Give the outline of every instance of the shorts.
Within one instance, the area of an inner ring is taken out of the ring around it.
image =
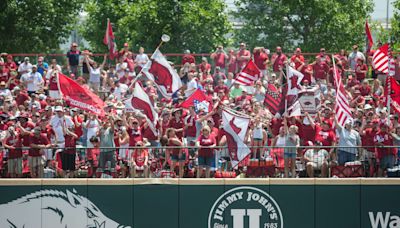
[[[46,160],[53,160],[53,150],[51,149],[45,149],[43,150],[44,154]]]
[[[185,161],[186,159],[186,154],[184,153],[182,153],[181,156],[177,155],[171,155],[171,160],[175,162],[180,161]]]
[[[11,159],[8,160],[8,173],[22,174],[22,156],[21,158],[17,158]]]
[[[49,96],[52,98],[57,99],[55,100],[61,99],[61,95],[59,91],[57,90],[49,90]]]
[[[114,171],[116,166],[116,159],[115,152],[113,151],[107,151],[105,152],[100,152],[99,155],[99,160],[98,158],[99,163],[98,167],[100,170],[103,169],[103,171],[106,167],[112,171]]]
[[[89,86],[93,91],[97,93],[99,90],[100,86],[100,82],[89,82]]]
[[[313,169],[316,170],[321,170],[322,166],[324,163],[325,162],[308,162],[307,165],[310,165],[308,164],[312,165]]]
[[[79,65],[70,65],[70,72],[74,74],[76,78],[77,77],[79,76]]]
[[[198,159],[198,164],[199,166],[208,167],[212,167],[215,159],[213,157],[209,157],[199,156]]]
[[[61,154],[62,168],[65,171],[75,171],[76,169],[75,165],[76,153],[72,154],[70,154],[62,152]]]
[[[44,160],[42,156],[38,156],[32,157],[34,156],[29,156],[28,159],[29,167],[31,168],[35,168],[39,166],[43,166],[44,164]]]
[[[261,138],[253,138],[253,140],[259,142],[264,140]]]
[[[285,152],[284,155],[284,159],[296,159],[296,153],[291,153]]]
[[[345,165],[346,162],[354,162],[356,158],[356,154],[351,153],[344,151],[338,150],[338,164],[341,165]]]
[[[383,169],[391,168],[393,167],[395,162],[395,158],[394,155],[387,155],[380,159],[380,168]]]

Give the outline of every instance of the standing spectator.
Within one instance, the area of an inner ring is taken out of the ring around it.
[[[358,58],[357,60],[357,64],[355,70],[356,79],[361,82],[362,81],[365,79],[368,71],[368,67],[367,66],[362,58]]]
[[[395,73],[394,77],[400,84],[400,55],[397,55],[395,58]]]
[[[93,61],[93,67],[91,66],[90,65],[88,57],[86,55],[85,58],[86,64],[89,66],[89,70],[90,74],[89,79],[89,86],[97,95],[100,87],[100,82],[101,72],[103,69],[107,58],[107,54],[105,54],[104,57],[102,64],[99,67],[97,63]]]
[[[32,66],[32,71],[22,75],[20,81],[21,79],[21,82],[27,90],[29,95],[34,93],[42,88],[44,84],[44,81],[40,73],[38,72],[37,71],[37,66],[35,65]]]
[[[336,117],[335,119],[335,123],[337,134],[339,138],[337,155],[338,157],[338,164],[341,165],[345,165],[346,162],[353,162],[356,160],[356,156],[361,148],[356,148],[360,146],[361,146],[361,139],[359,133],[355,130],[353,128],[353,124],[351,120],[349,120],[345,123],[344,127],[341,127],[337,122]]]
[[[338,54],[334,56],[337,60],[341,62],[344,69],[347,69],[348,66],[347,65],[348,63],[347,54],[346,50],[343,49],[342,48]]]
[[[362,59],[364,63],[365,61],[365,57],[363,53],[359,51],[358,50],[358,45],[353,45],[353,52],[350,53],[348,57],[349,65],[350,69],[354,71],[355,70],[356,70],[357,63],[357,59]]]
[[[287,120],[287,118],[284,118],[285,140],[284,156],[284,160],[285,168],[284,167],[285,177],[288,178],[289,176],[289,164],[291,167],[291,174],[292,178],[295,178],[296,176],[295,166],[297,153],[297,149],[300,145],[300,139],[297,133],[298,131],[298,127],[294,125],[288,127]]]
[[[65,130],[68,129],[74,128],[74,123],[71,118],[71,117],[64,114],[64,112],[63,107],[59,106],[57,106],[54,110],[56,114],[50,120],[50,125],[54,133],[55,137],[55,142],[58,148],[64,148],[66,139],[65,138]]]
[[[30,62],[29,57],[25,57],[24,60],[24,62],[19,65],[18,69],[18,73],[21,75],[25,74],[31,71],[32,69],[32,64]]]
[[[301,53],[301,49],[300,48],[296,48],[294,55],[290,58],[290,61],[295,64],[295,69],[298,70],[299,70],[300,66],[305,62],[304,57]]]
[[[320,58],[321,61],[328,65],[331,63],[331,60],[328,54],[326,54],[326,52],[325,48],[321,48],[320,51],[320,52],[316,57],[316,58]]]
[[[262,73],[262,76],[265,77],[267,76],[267,67],[269,63],[269,59],[268,55],[263,47],[257,47],[253,49],[254,61],[256,65]]]
[[[226,78],[226,76],[219,66],[218,65],[215,69],[214,75],[212,76],[213,80],[214,87],[218,85],[221,81],[223,82]]]
[[[182,65],[185,65],[186,63],[193,64],[191,63],[195,64],[195,58],[190,52],[190,50],[185,50],[185,52],[183,53],[185,53],[182,58]]]
[[[327,81],[327,75],[329,71],[329,66],[321,57],[317,57],[315,62],[312,64],[313,68],[314,77],[316,81],[321,81],[324,83],[328,82]]]
[[[236,74],[237,70],[237,58],[235,53],[233,49],[229,50],[228,61],[228,76],[229,74],[229,73]]]
[[[251,58],[251,54],[250,51],[246,50],[246,44],[244,43],[240,43],[240,48],[237,54],[237,60],[239,71],[244,68],[247,63],[250,59]]]
[[[44,77],[46,75],[48,68],[49,67],[47,62],[44,62],[44,58],[43,56],[39,56],[38,58],[38,62],[37,65],[38,69],[37,71]]]
[[[182,109],[178,108],[174,110],[173,109],[172,114],[173,118],[170,120],[169,124],[169,128],[171,128],[175,129],[175,132],[178,138],[181,140],[183,139],[184,123],[183,119],[182,118]]]
[[[276,46],[276,53],[273,54],[271,58],[271,62],[273,71],[275,74],[279,75],[279,80],[281,83],[282,73],[283,72],[281,72],[287,60],[287,59],[286,55],[282,53],[282,49],[279,45],[277,48]]]
[[[18,134],[15,130],[11,125],[8,129],[8,135],[3,144],[6,149],[8,149],[8,174],[9,172],[11,178],[20,177],[22,177],[22,148],[21,150],[22,144],[21,139]]]
[[[135,68],[137,65],[136,61],[137,60],[133,59],[133,54],[132,52],[128,52],[126,55],[125,59],[124,57],[124,61],[127,65],[127,69],[125,70],[128,70],[130,75],[133,76],[133,75],[139,73],[141,71],[138,68],[137,71],[138,69],[137,73],[135,73]]]
[[[104,172],[105,169],[108,168],[110,172],[115,172],[116,160],[115,154],[114,131],[114,121],[112,116],[109,116],[107,120],[104,120],[102,127],[98,131],[97,135],[100,139],[100,148],[101,146],[99,157],[99,171]]]
[[[202,58],[202,62],[199,66],[199,73],[202,73],[203,78],[204,77],[210,74],[211,70],[211,64],[209,64],[207,58],[205,57]]]
[[[67,178],[73,178],[76,167],[75,168],[76,158],[76,151],[75,146],[76,148],[76,142],[78,138],[78,136],[74,133],[72,128],[68,128],[67,126],[63,125],[62,125],[65,141],[65,148],[61,153],[62,168],[63,172],[63,176]]]
[[[96,115],[90,112],[88,120],[86,121],[84,125],[87,131],[86,136],[87,140],[86,145],[87,143],[87,148],[93,148],[93,145],[90,140],[91,140],[91,138],[96,136],[97,133],[100,126],[100,123]]]
[[[386,169],[391,168],[392,168],[395,162],[395,148],[383,148],[383,146],[393,146],[393,137],[389,130],[389,126],[385,123],[380,124],[380,130],[379,130],[374,138],[374,142],[377,147],[377,156],[380,162],[379,170],[378,171],[378,176],[383,178],[383,174]]]
[[[47,149],[51,147],[52,146],[49,141],[46,135],[46,134],[41,133],[41,131],[40,127],[36,127],[30,135],[29,140],[29,164],[31,175],[31,177],[36,178],[42,178],[44,173],[44,162],[42,157],[43,153],[43,149]]]
[[[228,56],[224,50],[222,45],[219,45],[214,53],[211,54],[211,59],[213,59],[215,66],[215,70],[218,66],[223,74],[225,74],[225,70],[226,62],[228,58]]]
[[[118,57],[123,57],[121,58],[125,59],[130,51],[129,49],[129,45],[128,43],[124,43],[123,48],[120,52],[119,50]]]
[[[51,73],[46,75],[50,78],[47,78],[48,81],[47,86],[48,84],[48,89],[49,97],[50,97],[54,99],[61,99],[61,96],[58,85],[58,75],[59,71],[55,70],[49,70],[49,73]]]
[[[15,62],[13,60],[13,56],[9,54],[8,56],[7,54],[7,61],[4,63],[7,68],[11,71],[16,71],[18,67],[17,66]]]
[[[139,49],[139,54],[136,55],[135,61],[137,65],[136,72],[136,74],[138,74],[146,64],[149,60],[148,55],[144,53],[144,49],[145,48],[141,47]]]
[[[171,172],[175,172],[175,168],[178,163],[179,170],[178,174],[180,178],[182,178],[184,174],[184,165],[186,158],[186,156],[182,148],[183,144],[181,140],[176,134],[176,130],[173,128],[169,128],[166,133],[168,140],[167,146],[171,148],[167,148],[167,158],[169,157],[171,162],[170,166],[170,170]]]
[[[300,64],[299,68],[297,70],[301,72],[304,76],[301,83],[304,84],[304,81],[308,81],[310,83],[315,83],[315,80],[313,76],[313,65],[310,65],[308,61],[309,60],[305,60],[304,62]]]
[[[70,74],[73,73],[77,78],[79,75],[79,70],[78,72],[79,66],[79,59],[81,54],[81,50],[80,52],[77,47],[78,47],[77,43],[72,43],[70,50],[67,53],[67,69]]]
[[[186,98],[187,98],[194,92],[195,92],[198,87],[197,84],[198,84],[197,79],[192,72],[189,72],[188,75],[188,80],[187,87],[184,93]]]
[[[211,130],[209,126],[204,126],[198,139],[196,144],[199,148],[198,153],[198,163],[197,178],[200,178],[202,174],[204,167],[205,169],[205,177],[208,178],[210,177],[210,169],[212,166],[214,154],[214,148],[216,145],[216,141],[215,136],[211,134]]]

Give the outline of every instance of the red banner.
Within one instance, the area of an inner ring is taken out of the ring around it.
[[[104,109],[105,105],[103,100],[101,100],[98,96],[88,89],[83,87],[73,80],[65,75],[61,73],[58,74],[59,84],[59,90],[67,104],[72,107],[76,107],[86,111],[88,111],[100,116],[104,116],[105,114]]]

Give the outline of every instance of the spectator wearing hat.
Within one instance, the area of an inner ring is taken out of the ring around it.
[[[4,148],[8,149],[8,174],[9,172],[11,178],[20,177],[22,177],[22,141],[14,127],[10,126],[8,129],[8,133],[3,145],[4,145]]]
[[[67,69],[71,75],[71,73],[72,73],[77,76],[79,76],[79,64],[81,52],[82,51],[78,50],[78,44],[74,42],[74,43],[71,44],[71,48],[70,49],[67,53]]]
[[[124,42],[123,49],[119,51],[118,56],[118,57],[122,57],[124,60],[130,51],[131,52],[129,49],[129,43],[126,42],[125,44]]]
[[[215,67],[215,68],[219,67],[220,72],[224,74],[225,74],[225,70],[227,59],[228,61],[228,56],[224,50],[222,45],[218,45],[218,46],[215,52],[213,52],[210,56],[211,59],[213,59]]]
[[[43,88],[44,82],[44,81],[40,73],[38,72],[37,71],[37,66],[35,65],[33,65],[31,69],[31,72],[26,73],[22,75],[20,80],[22,84],[27,90],[29,95]]]
[[[55,115],[51,117],[50,121],[50,125],[54,133],[55,139],[55,145],[56,143],[58,149],[62,149],[59,151],[58,152],[62,153],[64,152],[61,150],[66,147],[66,139],[71,140],[77,140],[72,136],[76,135],[68,134],[66,132],[67,130],[71,132],[75,131],[74,130],[74,123],[71,117],[65,114],[64,111],[63,107],[59,106],[56,106],[54,110],[55,111]],[[62,156],[64,155],[60,156],[67,159],[71,157],[70,155]],[[68,142],[68,144],[73,144],[69,142]]]
[[[287,59],[286,55],[282,53],[282,48],[279,46],[277,46],[276,49],[276,53],[273,54],[271,58],[271,62],[273,71],[276,75],[279,75],[279,81],[281,78],[281,72],[283,68],[285,63],[286,63]]]
[[[32,64],[30,62],[29,57],[25,57],[23,62],[19,65],[18,69],[18,73],[21,75],[23,75],[27,73],[32,71]]]
[[[318,58],[322,61],[320,62],[323,62],[328,65],[330,65],[331,61],[330,56],[329,58],[329,54],[326,53],[326,49],[324,48],[320,48],[320,53],[315,57]]]
[[[6,82],[4,81],[0,81],[0,96],[2,96],[6,98],[8,97],[12,97],[12,95],[11,91],[7,88],[6,87]]]
[[[247,63],[250,59],[251,58],[251,54],[249,50],[246,49],[246,44],[242,42],[241,44],[240,42],[239,50],[236,55],[236,58],[239,70],[243,69]]]
[[[378,176],[383,178],[383,174],[386,169],[391,168],[392,168],[395,162],[395,149],[393,148],[383,148],[383,146],[393,146],[393,137],[389,130],[389,125],[385,123],[382,123],[379,130],[375,136],[374,139],[375,146],[377,146],[377,157],[379,160],[379,164]]]
[[[353,45],[353,51],[349,54],[348,58],[349,64],[350,69],[354,71],[356,70],[357,65],[357,61],[358,59],[362,59],[364,63],[365,59],[365,57],[363,53],[358,50],[358,45]]]
[[[50,74],[47,74],[48,84],[47,82],[48,88],[49,96],[54,99],[61,99],[61,95],[58,86],[58,73],[60,73],[60,71],[54,70],[49,70]]]
[[[315,145],[313,149],[308,149],[304,154],[304,159],[306,163],[306,165],[307,175],[310,177],[314,177],[314,171],[316,170],[320,170],[321,172],[321,177],[328,177],[328,171],[329,167],[328,164],[329,154],[327,150],[319,147],[323,145],[322,144],[319,140],[315,141]],[[311,141],[308,143],[312,144],[309,146],[313,146]]]
[[[5,67],[9,69],[8,70],[12,71],[16,71],[18,67],[17,68],[17,64],[13,61],[13,56],[9,54],[7,56],[6,62],[4,62]]]
[[[29,157],[28,157],[31,176],[33,178],[41,178],[43,177],[44,169],[44,161],[42,156],[43,154],[43,150],[51,148],[52,145],[50,143],[46,135],[42,133],[40,127],[36,127],[33,129],[33,133],[29,133]]]
[[[299,71],[300,70],[300,66],[305,63],[304,57],[301,52],[301,50],[298,46],[295,51],[291,58],[290,57],[290,62],[295,64],[294,65],[295,69]]]
[[[29,95],[27,94],[25,90],[23,91],[22,92],[20,87],[14,87],[13,91],[15,99],[17,106],[23,105],[26,102],[24,101],[29,101],[30,99]]]
[[[98,131],[96,136],[100,138],[100,143],[99,166],[98,165],[100,173],[108,168],[111,173],[115,172],[116,162],[114,136],[114,120],[112,116],[110,116],[105,120],[104,120],[102,125],[100,129]]]
[[[197,178],[201,178],[204,168],[205,170],[205,177],[208,178],[210,177],[210,172],[212,165],[213,167],[213,162],[215,163],[214,153],[214,148],[216,145],[216,140],[214,135],[213,135],[209,126],[204,126],[201,131],[201,134],[197,140],[196,146],[199,147],[198,154],[198,163]]]
[[[131,178],[135,178],[136,177],[136,173],[138,170],[142,170],[145,178],[149,178],[149,154],[148,149],[146,149],[144,144],[142,141],[138,141],[135,146],[138,147],[133,150],[130,163],[131,169]]]
[[[352,120],[347,120],[343,127],[340,126],[337,122],[336,118],[335,117],[335,124],[338,137],[339,137],[338,146],[339,147],[337,152],[338,162],[339,165],[345,165],[346,162],[354,162],[356,159],[357,154],[360,154],[361,139],[359,133],[355,130],[353,128],[353,124]]]
[[[171,128],[175,129],[175,132],[178,138],[181,140],[183,139],[184,123],[182,116],[183,112],[184,111],[180,108],[177,108],[172,111],[172,118],[169,122],[169,128]]]

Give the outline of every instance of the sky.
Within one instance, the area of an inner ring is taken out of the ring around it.
[[[374,10],[374,11],[371,16],[372,20],[383,19],[387,18],[386,17],[387,4],[387,0],[374,0],[374,5],[375,3]],[[389,8],[389,17],[390,19],[393,15],[393,7],[391,3],[395,1],[393,0],[388,0],[390,1]]]

